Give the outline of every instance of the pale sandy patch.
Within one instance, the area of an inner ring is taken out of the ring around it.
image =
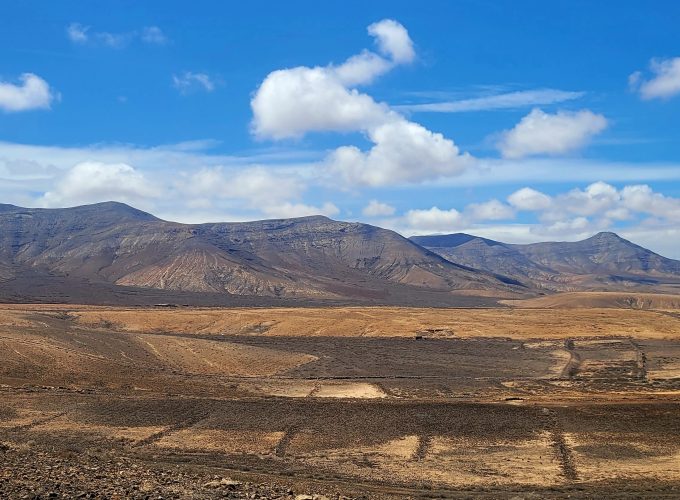
[[[212,429],[202,429],[190,428],[171,433],[161,438],[154,446],[187,450],[209,451],[236,454],[272,454],[276,446],[283,436],[285,432],[272,432],[224,430]]]
[[[383,398],[387,395],[379,388],[373,384],[361,382],[348,382],[344,383],[330,382],[323,382],[318,384],[316,389],[310,394],[315,397],[328,398],[355,398],[368,399]]]
[[[245,381],[239,384],[239,388],[254,394],[279,397],[302,398],[309,396],[314,390],[316,386],[315,381],[287,379],[281,380],[271,379],[269,380],[259,380],[255,382]]]

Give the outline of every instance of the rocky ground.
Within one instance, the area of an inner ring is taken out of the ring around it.
[[[354,309],[305,311],[189,310],[178,315],[149,310],[121,311],[115,318],[98,309],[73,311],[0,309],[0,498],[282,498],[302,500],[352,498],[680,498],[680,320],[666,311],[638,311],[637,323],[631,323],[617,310],[569,311],[570,328],[560,330],[550,312],[486,310],[452,311],[437,317],[432,310]],[[345,315],[346,336],[322,326]],[[385,333],[372,337],[372,325],[379,325]]]
[[[57,452],[0,444],[0,497],[11,499],[43,499],[56,498],[109,499],[124,498],[154,500],[183,498],[212,499],[216,498],[255,499],[325,500],[352,498],[333,493],[321,493],[303,492],[281,484],[240,481],[226,476],[209,473],[204,470],[158,464],[151,466],[129,457],[115,456],[109,453],[76,453],[62,450]]]

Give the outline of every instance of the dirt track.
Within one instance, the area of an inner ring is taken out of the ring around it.
[[[448,311],[448,322],[426,310],[347,310],[328,310],[325,320],[317,310],[300,312],[298,324],[309,329],[344,316],[358,325],[390,317],[388,325],[401,325],[397,336],[334,335],[285,336],[266,322],[277,317],[290,326],[292,312],[266,310],[256,328],[218,333],[215,318],[240,317],[240,328],[253,324],[248,311],[148,311],[138,317],[157,318],[157,324],[135,329],[120,319],[135,313],[111,309],[68,310],[37,308],[23,310],[8,308],[0,316],[0,397],[4,403],[0,409],[0,495],[21,497],[33,491],[68,496],[100,490],[108,495],[212,498],[226,494],[238,498],[254,493],[264,498],[312,494],[371,498],[503,496],[676,496],[680,487],[680,320],[649,311],[627,327],[641,335],[627,335],[616,329],[626,315],[598,324],[598,333],[579,334],[573,329],[604,313],[600,310],[573,312],[568,336],[536,335],[538,330],[504,336],[460,335],[460,322],[489,321],[491,311]],[[506,318],[511,331],[528,311],[500,312],[493,333]],[[184,313],[180,326],[163,331],[157,327]],[[206,485],[226,478],[242,482],[238,485]],[[189,331],[184,328],[199,321],[214,326]]]

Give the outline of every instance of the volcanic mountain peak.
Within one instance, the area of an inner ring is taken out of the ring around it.
[[[597,233],[586,240],[601,240],[622,241],[627,241],[616,233],[607,231],[603,231]]]
[[[441,235],[412,236],[410,240],[422,246],[427,247],[454,248],[472,241],[479,241],[491,246],[502,244],[498,242],[477,236],[464,233],[452,233],[454,234]]]
[[[159,221],[160,219],[148,213],[121,202],[109,201],[92,204],[77,206],[72,208],[56,209],[69,212],[75,214],[84,216],[89,215],[101,218],[108,215],[109,216],[120,217],[126,220],[149,221]]]

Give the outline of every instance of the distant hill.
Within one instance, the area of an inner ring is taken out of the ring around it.
[[[680,261],[666,258],[609,232],[601,232],[587,239],[576,242],[551,242],[522,245],[504,243],[461,233],[455,234],[411,237],[411,240],[451,261],[465,266],[511,277],[527,285],[556,291],[594,289],[615,289],[636,286],[652,286],[657,283],[668,281],[680,283]]]
[[[5,279],[4,287],[26,284],[17,277],[28,270],[37,284],[42,276],[60,276],[79,283],[101,283],[123,287],[238,296],[314,299],[386,300],[397,297],[402,302],[426,300],[430,292],[441,298],[456,292],[504,297],[526,292],[526,288],[507,278],[453,263],[391,231],[366,224],[339,222],[320,216],[251,222],[188,225],[163,221],[149,214],[120,203],[110,202],[65,209],[30,209],[0,204],[0,281]]]

